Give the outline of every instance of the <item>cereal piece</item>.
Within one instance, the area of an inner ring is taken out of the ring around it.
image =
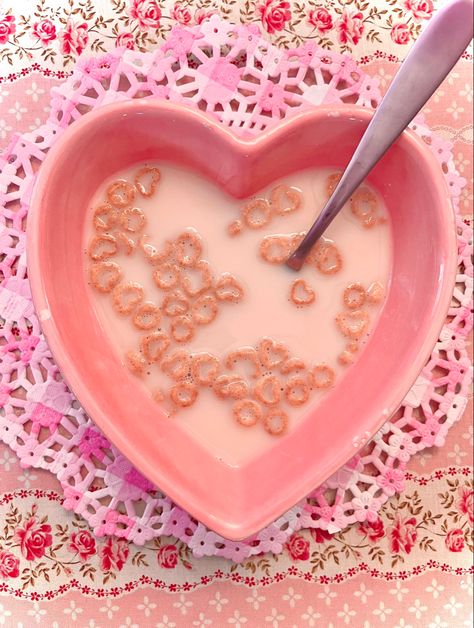
[[[101,231],[109,231],[116,225],[118,218],[118,213],[116,209],[112,205],[108,203],[102,203],[94,209],[93,219],[93,223],[96,230]]]
[[[160,179],[160,172],[158,168],[146,166],[138,170],[134,179],[135,186],[142,196],[149,197],[153,195]]]
[[[380,282],[376,281],[369,286],[367,290],[367,299],[370,304],[377,304],[381,302],[385,296],[385,292],[384,287]]]
[[[179,382],[172,387],[170,392],[170,396],[174,404],[178,406],[183,408],[188,407],[194,404],[198,396],[198,390],[196,386],[190,383],[186,382]]]
[[[229,273],[223,273],[218,280],[216,284],[215,291],[217,299],[221,301],[227,301],[235,303],[239,303],[242,299],[244,295],[244,291],[243,287],[236,277]]]
[[[142,286],[136,282],[131,281],[123,284],[120,284],[114,288],[112,295],[113,305],[118,313],[124,315],[128,315],[140,304],[144,297],[144,291]]]
[[[194,354],[191,359],[191,372],[194,382],[200,385],[211,385],[218,375],[220,368],[219,358],[207,352],[196,354]]]
[[[328,176],[327,180],[326,181],[326,191],[328,199],[331,195],[332,195],[338,184],[341,178],[343,173],[341,172],[337,172]]]
[[[176,260],[179,265],[189,267],[194,267],[200,259],[202,251],[202,242],[200,237],[196,232],[187,231],[178,236],[175,242],[174,251]]]
[[[160,265],[171,260],[174,254],[174,248],[171,242],[166,242],[163,250],[159,251],[156,246],[149,242],[149,236],[145,235],[142,235],[139,241],[139,246],[149,263],[153,265]]]
[[[92,285],[97,291],[104,293],[109,293],[118,285],[122,277],[122,272],[120,266],[114,262],[106,261],[108,262],[100,262],[91,266],[89,272]]]
[[[377,203],[377,199],[374,193],[369,189],[365,187],[360,187],[353,195],[350,200],[350,205],[352,213],[367,227],[373,227],[376,223]]]
[[[311,287],[305,279],[297,279],[292,283],[290,291],[290,301],[294,303],[298,307],[311,305],[315,301],[316,295],[315,291]]]
[[[120,223],[123,229],[128,232],[135,233],[141,231],[144,227],[146,223],[146,218],[144,212],[140,208],[134,207],[127,207],[121,212],[120,217]]]
[[[135,312],[132,320],[135,327],[141,330],[150,330],[156,328],[160,324],[161,318],[161,309],[152,302],[148,301],[139,306]]]
[[[285,215],[293,212],[299,209],[302,204],[302,196],[301,191],[296,188],[281,184],[274,188],[271,193],[271,207],[274,212],[279,215]]]
[[[359,345],[357,341],[351,341],[353,342],[349,342],[346,346],[346,351],[350,352],[351,353],[356,353],[359,349]]]
[[[153,272],[153,279],[158,287],[165,290],[175,289],[179,282],[181,273],[179,268],[176,264],[165,262],[156,267],[156,268]]]
[[[191,314],[194,322],[199,325],[206,325],[211,323],[216,317],[218,313],[218,306],[216,298],[213,295],[205,294],[196,299],[191,308]]]
[[[191,363],[191,355],[184,350],[178,349],[171,354],[163,358],[160,365],[163,372],[176,381],[183,380],[190,371]]]
[[[110,204],[118,208],[123,208],[132,204],[135,198],[135,189],[133,185],[124,180],[118,180],[108,186],[106,192],[107,198]]]
[[[100,234],[102,235],[97,235],[92,238],[90,243],[88,252],[91,259],[95,261],[102,261],[117,254],[117,242],[115,237],[110,234]]]
[[[339,313],[336,317],[336,323],[343,335],[354,340],[358,340],[367,329],[369,322],[369,314],[364,310],[350,310],[352,311]]]
[[[266,375],[258,380],[253,390],[255,397],[265,405],[268,406],[273,406],[279,403],[281,396],[281,385],[279,379],[273,375]]]
[[[231,352],[226,356],[225,363],[226,367],[230,370],[234,370],[239,363],[243,362],[249,364],[251,369],[250,378],[258,378],[261,374],[261,368],[259,356],[256,350],[252,347],[244,347]]]
[[[285,375],[293,373],[301,374],[302,373],[307,372],[307,367],[305,363],[301,359],[297,358],[290,358],[283,362],[280,366],[280,372]]]
[[[310,387],[306,378],[298,376],[291,376],[285,386],[285,398],[288,403],[293,406],[299,406],[304,404],[308,401],[310,393]]]
[[[163,331],[155,331],[141,338],[140,347],[146,359],[149,363],[154,362],[158,362],[165,351],[166,351],[170,344],[170,339],[167,333]]]
[[[192,267],[183,268],[181,275],[181,284],[186,293],[190,296],[196,296],[212,287],[213,279],[213,274],[210,264],[204,260],[200,260]]]
[[[357,309],[361,308],[364,304],[366,299],[366,291],[363,286],[359,283],[350,283],[345,289],[343,295],[343,301],[346,306],[350,309]]]
[[[125,354],[125,363],[129,370],[134,374],[138,376],[142,375],[148,365],[142,354],[139,352],[130,351]]]
[[[335,373],[332,368],[325,364],[318,364],[313,367],[312,372],[312,382],[315,388],[321,389],[322,388],[327,388],[331,387],[334,383],[335,379]]]
[[[354,354],[346,350],[343,350],[338,356],[338,363],[342,365],[342,366],[346,366],[352,364],[354,361]]]
[[[114,233],[117,240],[117,244],[119,249],[124,251],[127,256],[132,254],[136,247],[136,242],[125,233],[121,231]]]
[[[291,250],[291,236],[275,235],[271,235],[263,238],[260,244],[259,249],[260,257],[266,262],[274,264],[279,264],[285,262],[289,257]]]
[[[272,435],[277,436],[281,435],[286,432],[288,425],[288,416],[286,412],[280,409],[275,409],[269,411],[264,418],[264,427],[267,432]]]
[[[162,306],[163,311],[166,316],[172,317],[186,314],[189,309],[189,301],[182,291],[178,289],[171,292],[165,295],[163,299]]]
[[[264,338],[259,343],[257,348],[260,360],[263,366],[269,369],[275,368],[279,366],[287,360],[289,356],[289,351],[287,347],[281,343],[279,343],[270,338]]]
[[[342,257],[336,245],[328,241],[320,241],[313,250],[315,262],[317,269],[324,274],[332,275],[340,271],[342,267]]]
[[[194,336],[195,331],[193,321],[187,316],[180,315],[172,318],[170,329],[171,335],[176,342],[181,343],[186,343],[190,341]]]
[[[245,427],[253,427],[262,417],[263,413],[259,404],[251,399],[243,399],[234,402],[232,410],[235,420],[241,425]]]
[[[244,206],[241,213],[244,222],[250,229],[260,229],[267,225],[271,219],[271,208],[269,202],[265,199],[259,198],[250,201]]]
[[[238,375],[231,375],[225,374],[219,376],[214,380],[213,389],[217,396],[223,398],[242,399],[246,397],[249,391],[247,383]]]
[[[227,230],[228,235],[232,237],[236,236],[236,235],[240,234],[243,228],[243,224],[241,220],[237,219],[228,225]]]

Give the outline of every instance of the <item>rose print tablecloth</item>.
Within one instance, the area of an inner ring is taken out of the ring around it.
[[[389,502],[376,520],[334,535],[322,532],[294,534],[279,557],[259,556],[236,567],[221,559],[193,559],[185,546],[171,538],[140,548],[121,540],[95,539],[81,519],[63,511],[57,485],[51,475],[35,470],[22,470],[11,451],[1,444],[0,532],[0,623],[5,625],[152,626],[347,626],[471,626],[472,594],[472,542],[466,534],[473,522],[471,402],[462,421],[453,427],[443,448],[424,452],[411,463],[404,492]],[[233,21],[254,22],[277,44],[285,47],[311,40],[326,48],[350,52],[385,88],[421,27],[436,9],[430,0],[395,0],[346,3],[338,0],[324,2],[264,0],[260,2],[160,2],[145,0],[0,2],[0,150],[11,132],[37,127],[47,115],[49,89],[67,75],[80,55],[109,50],[117,45],[149,51],[166,36],[173,24],[197,23],[216,12]],[[472,91],[470,53],[455,69],[425,110],[428,124],[453,144],[457,168],[469,181],[461,199],[462,210],[468,217],[472,206]],[[3,548],[2,539],[15,539],[21,560]]]

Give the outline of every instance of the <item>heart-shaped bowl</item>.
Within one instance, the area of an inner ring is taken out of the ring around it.
[[[441,329],[450,300],[456,271],[456,243],[454,213],[440,167],[425,144],[413,132],[404,132],[370,175],[370,182],[383,197],[390,214],[393,246],[390,286],[378,323],[357,363],[351,367],[333,390],[283,437],[246,462],[237,465],[208,450],[176,421],[162,413],[140,382],[128,372],[96,317],[87,286],[83,238],[90,199],[105,179],[125,167],[148,160],[173,162],[197,172],[236,198],[245,198],[285,175],[307,168],[345,167],[371,118],[372,112],[352,106],[321,107],[293,118],[253,139],[243,140],[203,113],[154,100],[138,100],[107,106],[87,114],[68,128],[50,151],[39,172],[28,218],[28,268],[35,305],[45,336],[66,381],[92,419],[141,472],[193,516],[223,536],[235,540],[251,536],[295,504],[351,458],[362,435],[372,436],[399,406],[426,361]]]

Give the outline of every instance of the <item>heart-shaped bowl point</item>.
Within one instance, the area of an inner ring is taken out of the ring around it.
[[[201,113],[166,103],[148,100],[114,104],[89,113],[68,128],[44,160],[34,191],[28,223],[28,268],[34,301],[46,338],[65,379],[90,416],[120,450],[155,484],[195,517],[230,540],[249,537],[283,513],[355,455],[362,438],[371,437],[398,407],[426,361],[443,323],[450,300],[456,269],[456,243],[454,214],[441,169],[427,147],[413,132],[405,132],[371,173],[370,182],[382,196],[390,215],[393,251],[390,286],[376,327],[359,359],[335,387],[288,432],[252,458],[237,464],[208,449],[176,420],[170,420],[120,360],[97,318],[87,284],[83,239],[91,199],[101,184],[115,173],[137,163],[167,161],[193,170],[238,199],[247,198],[277,179],[308,168],[344,168],[373,114],[354,106],[321,107],[288,120],[255,139],[244,141]]]

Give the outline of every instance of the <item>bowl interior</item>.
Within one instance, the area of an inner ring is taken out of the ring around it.
[[[389,292],[376,329],[355,367],[350,369],[334,390],[287,436],[247,464],[231,465],[211,455],[175,422],[167,419],[117,359],[94,314],[87,290],[82,239],[89,201],[101,182],[115,172],[142,160],[170,161],[197,171],[237,198],[247,197],[278,178],[307,167],[344,168],[368,123],[371,113],[352,106],[321,108],[293,119],[253,141],[243,142],[202,114],[168,104],[134,101],[106,107],[87,115],[67,130],[46,158],[37,181],[28,226],[29,248],[29,273],[35,302],[49,345],[67,381],[90,416],[124,454],[150,479],[195,517],[228,538],[246,538],[277,517],[331,475],[355,453],[354,443],[362,435],[371,436],[399,405],[432,349],[448,306],[454,276],[456,255],[454,219],[441,171],[426,146],[411,133],[404,133],[373,171],[369,179],[383,197],[390,214],[393,238],[393,262]]]

